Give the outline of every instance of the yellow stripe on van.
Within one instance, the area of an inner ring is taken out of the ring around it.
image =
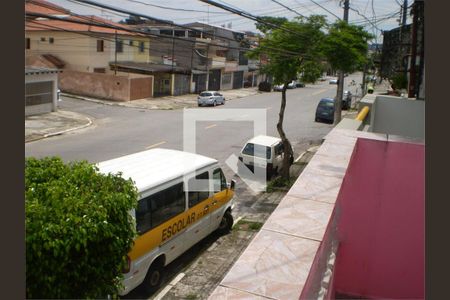
[[[212,206],[213,198],[211,197],[203,201],[186,211],[180,214],[151,230],[136,238],[132,249],[128,255],[132,261],[147,253],[161,244],[168,241],[188,227],[201,220],[203,217],[224,205],[231,200],[235,192],[229,189],[215,194],[215,200],[217,203]],[[203,209],[208,205],[208,210]],[[207,227],[209,224],[205,224]]]

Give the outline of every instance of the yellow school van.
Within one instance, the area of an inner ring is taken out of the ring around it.
[[[216,230],[223,232],[229,231],[233,224],[232,211],[235,181],[228,184],[217,160],[196,154],[174,150],[164,149],[152,149],[102,162],[98,164],[99,170],[104,174],[121,172],[123,178],[130,178],[134,181],[139,193],[139,201],[136,209],[130,212],[135,220],[138,236],[135,240],[133,248],[128,254],[128,267],[124,272],[123,289],[119,295],[125,295],[140,284],[152,293],[160,286],[164,267],[206,236]]]

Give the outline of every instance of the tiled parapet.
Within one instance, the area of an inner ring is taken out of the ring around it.
[[[358,138],[366,138],[386,141],[387,135],[341,129],[334,129],[326,137],[324,142],[283,199],[256,236],[216,289],[210,296],[210,299],[298,299],[302,296],[305,299],[329,298],[330,278],[333,267],[330,263],[337,247],[336,220],[339,216],[339,210],[335,204],[351,158],[355,144]]]

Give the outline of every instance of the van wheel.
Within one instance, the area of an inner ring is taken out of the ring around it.
[[[217,230],[220,234],[224,234],[228,233],[231,229],[234,221],[230,211],[226,211],[224,214],[222,219]]]
[[[214,100],[213,106],[216,107],[217,106],[217,102],[215,101]]]
[[[163,260],[156,260],[150,267],[143,282],[143,285],[147,293],[153,293],[157,291],[161,285],[164,273],[163,274],[164,267],[162,261]]]

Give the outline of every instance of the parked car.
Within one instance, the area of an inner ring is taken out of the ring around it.
[[[296,82],[296,87],[298,88],[301,87],[299,88],[305,87],[305,84],[303,82],[299,81]]]
[[[279,84],[281,85],[274,85],[273,87],[273,91],[282,91],[283,87],[284,89],[284,84]]]
[[[352,93],[350,91],[346,90],[345,90],[343,94],[342,103],[342,109],[349,109],[351,106],[352,97]]]
[[[294,80],[289,83],[287,88],[289,89],[293,89],[297,87],[296,84],[298,83]]]
[[[216,91],[204,91],[203,93],[202,91],[198,97],[198,106],[208,105],[212,105],[215,106],[219,104],[225,104],[225,99],[223,95]]]
[[[334,104],[335,100],[332,98],[322,98],[318,104],[316,111],[315,117],[315,121],[318,122],[324,122],[333,123],[334,121],[334,110],[335,112]]]
[[[329,84],[338,84],[338,79],[336,78],[331,79],[329,80]]]
[[[253,172],[255,167],[264,169],[268,180],[272,175],[277,174],[280,169],[281,169],[284,156],[284,150],[282,142],[280,138],[276,137],[260,135],[253,138],[246,142],[239,155],[239,160],[244,163],[245,166]]]

